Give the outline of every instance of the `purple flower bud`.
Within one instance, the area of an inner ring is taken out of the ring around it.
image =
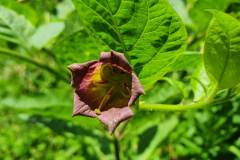
[[[92,61],[80,64],[73,64],[68,67],[72,73],[72,85],[75,89],[74,98],[74,105],[73,116],[81,115],[98,118],[101,122],[107,126],[109,131],[112,133],[121,122],[127,120],[133,116],[133,113],[130,107],[132,106],[135,101],[140,95],[144,93],[144,90],[137,77],[133,71],[127,60],[122,53],[112,51],[110,52],[102,52],[99,61]]]

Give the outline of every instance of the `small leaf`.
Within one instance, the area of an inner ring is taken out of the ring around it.
[[[38,28],[37,28],[36,32],[32,35],[29,41],[32,45],[34,47],[38,49],[40,49],[47,45],[49,41],[56,37],[63,31],[64,27],[64,23],[60,22],[53,22],[51,23],[50,23],[43,25]]]
[[[194,96],[193,100],[195,101],[199,101],[200,100],[206,96],[207,96],[208,90],[210,84],[209,83],[209,79],[203,65],[203,63],[200,63],[199,67],[198,65],[197,67],[191,78],[191,85],[193,92]]]
[[[15,39],[22,45],[26,47],[28,46],[27,41],[28,43],[28,37],[33,33],[34,29],[31,23],[23,16],[18,15],[17,13],[12,10],[9,9],[2,6],[0,6],[0,29],[8,32],[8,34],[5,34],[4,32],[4,36]],[[1,32],[0,35],[2,34]],[[0,38],[1,40],[1,36]]]
[[[163,141],[167,138],[170,133],[174,130],[178,123],[178,120],[176,116],[173,116],[168,119],[160,124],[159,125],[157,131],[157,132],[154,136],[152,141],[151,141],[149,145],[146,149],[137,159],[141,160],[152,159],[150,158],[154,152],[161,143]]]
[[[183,97],[183,98],[187,98],[189,95],[189,91],[187,86],[181,81],[176,79],[165,77],[164,76],[163,80],[167,81],[167,82],[178,89],[181,93]]]
[[[202,59],[202,55],[198,52],[194,52],[188,51],[187,52],[183,52],[185,53],[181,55],[175,62],[172,66],[172,70],[176,71],[189,69],[194,68],[201,63]]]
[[[231,88],[240,83],[240,26],[240,22],[234,18],[226,14],[219,11],[213,11],[213,18],[209,27],[208,30],[205,43],[204,56],[204,62],[207,73],[211,80],[217,82],[219,89]]]
[[[233,145],[229,147],[228,150],[232,153],[238,158],[240,158],[240,151],[238,147]]]
[[[22,5],[24,4],[20,3],[16,0],[17,1],[7,0],[1,0],[0,3],[0,5],[12,10],[13,11],[20,15],[24,15],[24,17],[34,25],[36,25],[39,21],[40,17],[39,15],[39,11],[37,14],[37,11],[29,5],[28,4],[26,5]]]
[[[58,4],[56,8],[57,8],[58,17],[61,18],[65,18],[71,13],[75,10],[74,6],[71,0],[64,0]]]
[[[190,17],[188,11],[186,7],[187,7],[184,2],[183,0],[169,0],[169,2],[173,7],[175,10],[179,15],[182,19],[185,24],[190,26],[193,25],[192,19]]]
[[[234,90],[234,94],[238,96],[240,95],[240,84],[233,88]]]

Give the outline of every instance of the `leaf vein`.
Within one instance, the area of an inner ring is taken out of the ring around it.
[[[147,27],[149,19],[149,5],[148,0],[147,1],[147,20],[144,25],[144,29],[143,30],[139,36],[136,41],[131,48],[133,49],[136,45],[140,38],[141,38]]]
[[[91,10],[93,11],[91,12],[93,12],[101,19],[111,28],[112,28],[112,29],[115,33],[116,34],[118,35],[118,33],[116,29],[117,28],[115,28],[105,19],[98,13],[92,8],[86,4],[86,3],[82,1],[85,6]],[[111,36],[114,40],[115,38]],[[118,42],[120,41],[118,40],[117,40]]]

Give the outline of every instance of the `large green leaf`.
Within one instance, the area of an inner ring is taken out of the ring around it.
[[[17,13],[12,10],[9,9],[2,6],[0,6],[0,39],[8,40],[12,41],[16,41],[16,43],[18,43],[27,48],[28,44],[28,37],[33,33],[34,29],[31,23],[23,16],[18,15]]]
[[[234,18],[230,16],[219,11],[213,11],[213,18],[209,27],[206,38],[204,54],[204,61],[206,70],[210,78],[216,80],[220,89],[228,88],[233,87],[240,82],[240,22]]]
[[[123,0],[119,1],[99,0],[100,1],[92,0],[73,0],[74,3],[82,19],[83,23],[86,27],[96,38],[101,40],[112,49],[125,53],[138,73],[141,72],[140,75],[141,80],[146,88],[150,87],[153,84],[169,70],[171,65],[182,51],[183,51],[185,46],[184,44],[186,37],[185,27],[178,16],[168,3],[167,0],[149,0],[133,1]]]

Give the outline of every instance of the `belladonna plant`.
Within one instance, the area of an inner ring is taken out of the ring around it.
[[[139,96],[144,93],[144,89],[140,83],[138,78],[134,72],[133,72],[131,67],[127,60],[122,53],[113,51],[109,52],[102,52],[99,60],[91,61],[85,63],[79,64],[73,64],[68,67],[72,73],[72,85],[74,89],[74,103],[73,116],[81,115],[86,116],[97,118],[107,127],[111,134],[121,122],[127,120],[133,116],[133,112],[131,109],[131,107]]]

